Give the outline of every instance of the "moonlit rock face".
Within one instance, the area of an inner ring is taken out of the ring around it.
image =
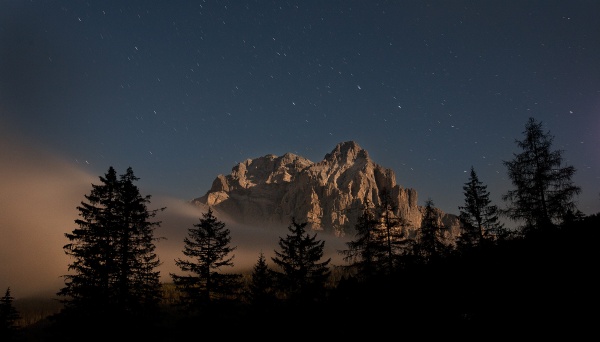
[[[308,222],[308,226],[314,230],[320,230],[342,236],[349,233],[353,235],[357,217],[361,214],[365,200],[376,205],[381,204],[380,196],[384,190],[389,192],[393,201],[399,205],[394,214],[407,220],[413,232],[421,224],[423,208],[417,205],[417,192],[413,189],[403,188],[397,185],[394,172],[375,163],[369,157],[369,153],[353,141],[340,143],[317,164],[303,157],[290,153],[279,157],[271,154],[242,162],[233,167],[230,175],[218,175],[211,188],[204,196],[194,199],[193,203],[209,206],[241,223],[269,227],[288,227],[293,216],[297,222]],[[454,215],[443,214],[440,210],[440,219],[447,225],[454,226],[454,232],[458,230],[458,221]]]

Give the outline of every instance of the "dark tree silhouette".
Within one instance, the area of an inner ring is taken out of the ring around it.
[[[394,214],[397,210],[397,204],[393,202],[392,198],[387,190],[383,189],[380,198],[381,202],[380,207],[380,230],[385,252],[384,257],[386,259],[380,261],[387,274],[391,274],[397,269],[404,258],[411,253],[412,241],[408,237],[407,229],[409,225],[405,219]]]
[[[421,226],[417,234],[417,240],[416,245],[417,253],[421,259],[422,262],[427,263],[437,261],[446,256],[449,248],[444,241],[443,232],[446,228],[440,221],[439,216],[435,209],[434,203],[432,199],[427,199],[425,203],[425,208],[422,221]]]
[[[249,285],[249,296],[250,304],[258,308],[266,307],[272,304],[276,301],[274,290],[275,283],[273,275],[266,262],[266,259],[263,252],[261,251],[258,259],[253,268]]]
[[[376,207],[371,207],[370,202],[365,198],[363,212],[357,219],[355,239],[346,243],[347,249],[337,251],[349,265],[345,267],[356,273],[359,278],[367,279],[377,274],[392,274],[400,263],[403,257],[407,255],[411,245],[411,241],[407,236],[406,228],[408,225],[405,220],[395,215],[396,208],[388,192],[384,188],[380,197],[380,204]]]
[[[292,222],[288,229],[290,233],[283,237],[279,237],[279,244],[280,250],[275,250],[275,257],[270,258],[281,270],[273,270],[276,280],[278,289],[283,297],[289,301],[299,303],[308,303],[320,300],[324,292],[326,282],[330,274],[328,266],[331,260],[330,258],[322,262],[325,241],[321,240],[317,240],[317,232],[311,236],[306,230],[307,223],[297,223],[293,217]]]
[[[64,276],[66,285],[56,294],[63,297],[64,313],[75,311],[74,315],[83,320],[89,315],[106,319],[113,317],[116,321],[123,315],[130,317],[147,317],[156,312],[162,294],[158,268],[160,261],[155,252],[155,242],[160,239],[154,236],[155,230],[162,222],[149,220],[164,208],[152,210],[147,209],[151,196],[141,196],[138,187],[133,184],[138,180],[130,166],[125,173],[118,178],[114,168],[110,167],[104,177],[100,177],[101,185],[92,184],[92,190],[77,209],[81,218],[74,221],[80,227],[65,235],[70,242],[63,247],[66,254],[74,259],[67,269],[74,272]]]
[[[490,194],[487,190],[487,186],[480,181],[473,167],[471,167],[469,181],[463,185],[465,201],[463,206],[459,206],[460,213],[459,217],[462,223],[461,234],[457,239],[457,245],[461,248],[468,248],[480,245],[485,240],[495,240],[504,236],[504,226],[499,220],[499,211],[497,205],[491,205]]]
[[[348,264],[346,267],[352,273],[356,272],[356,276],[363,279],[368,279],[375,275],[379,267],[378,259],[382,259],[381,255],[384,251],[381,242],[378,238],[377,233],[378,222],[374,213],[374,209],[370,207],[368,199],[365,199],[362,213],[357,219],[355,226],[355,239],[345,243],[347,248],[342,250],[338,250],[338,252]]]
[[[580,193],[581,189],[573,184],[572,178],[577,170],[572,166],[563,166],[562,150],[552,150],[553,137],[550,133],[542,131],[542,123],[537,121],[533,118],[529,118],[525,128],[523,141],[516,140],[516,144],[523,151],[514,154],[513,160],[503,162],[508,170],[508,175],[515,188],[503,195],[503,200],[507,202],[507,207],[503,212],[511,219],[515,221],[524,221],[523,232],[526,234],[530,232],[552,227],[562,223],[567,213],[575,211],[576,205],[573,198]]]
[[[170,274],[176,287],[183,293],[180,303],[191,309],[199,310],[204,308],[212,302],[227,299],[239,290],[241,274],[220,273],[222,267],[233,267],[234,256],[232,253],[237,247],[230,246],[231,240],[230,230],[226,228],[225,223],[217,219],[214,215],[213,211],[210,207],[202,216],[199,223],[188,229],[188,236],[184,240],[183,254],[193,260],[177,258],[174,263],[183,271],[189,273],[185,275]]]
[[[18,325],[18,321],[22,318],[20,314],[13,304],[14,298],[11,294],[10,287],[8,287],[4,295],[0,299],[0,340],[5,341],[10,341],[17,336],[16,335],[20,328]]]

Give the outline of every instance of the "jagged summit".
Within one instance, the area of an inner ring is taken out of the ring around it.
[[[413,189],[406,189],[397,185],[394,172],[377,164],[370,159],[367,151],[363,149],[354,140],[340,143],[318,163],[292,153],[287,153],[280,157],[270,154],[242,162],[233,167],[230,175],[218,175],[214,181],[210,190],[204,195],[191,201],[197,204],[208,205],[242,223],[253,225],[287,227],[293,217],[300,221],[308,222],[310,229],[322,230],[340,235],[353,231],[358,215],[361,213],[365,199],[376,205],[380,203],[380,196],[384,189],[398,206],[395,214],[404,218],[414,227],[419,227],[422,219],[422,208],[417,205],[417,192]]]
[[[349,164],[353,163],[358,159],[362,159],[369,160],[368,152],[360,147],[356,142],[352,141],[348,141],[337,144],[331,153],[326,154],[323,161],[331,162],[336,161],[339,163]]]

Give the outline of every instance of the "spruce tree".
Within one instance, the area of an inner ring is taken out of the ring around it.
[[[465,199],[464,206],[459,206],[460,213],[459,217],[462,225],[461,234],[457,239],[457,244],[462,248],[468,248],[480,245],[486,240],[490,241],[500,238],[504,235],[504,229],[503,225],[499,220],[499,211],[497,205],[491,205],[490,194],[487,190],[487,186],[480,181],[473,167],[471,167],[469,179],[463,186]]]
[[[215,217],[212,209],[208,208],[207,212],[203,214],[198,223],[188,230],[188,235],[184,240],[183,254],[190,259],[177,258],[174,263],[183,271],[189,273],[185,275],[170,274],[176,287],[182,292],[181,304],[193,310],[200,310],[207,307],[211,302],[225,300],[236,294],[239,289],[241,275],[221,272],[222,267],[234,267],[233,260],[235,255],[231,254],[237,247],[230,245],[231,241],[230,230],[226,228],[226,224]]]
[[[77,208],[80,218],[74,221],[79,226],[65,235],[70,242],[63,247],[66,254],[75,260],[68,265],[69,274],[64,275],[65,285],[57,294],[63,298],[64,313],[74,312],[74,316],[86,321],[86,316],[93,315],[93,319],[114,317],[116,321],[122,314],[131,317],[147,317],[157,311],[161,296],[161,286],[157,269],[160,263],[158,256],[154,253],[156,241],[160,239],[154,236],[155,229],[160,226],[161,222],[151,220],[157,213],[165,208],[150,210],[146,207],[152,196],[141,196],[138,187],[132,184],[139,179],[134,176],[132,168],[128,168],[126,173],[118,177],[115,170],[111,165],[105,175],[100,177],[101,184],[92,184],[92,190]]]
[[[118,255],[120,266],[119,293],[125,302],[130,302],[138,306],[140,310],[153,310],[155,305],[161,300],[162,292],[160,281],[160,272],[156,269],[162,264],[155,251],[156,247],[155,242],[161,239],[155,237],[154,232],[160,222],[151,222],[149,219],[155,216],[160,209],[149,211],[146,204],[150,202],[151,196],[142,197],[138,187],[133,183],[140,179],[134,175],[132,168],[128,168],[125,174],[120,176],[121,190],[121,200],[123,207],[122,217],[126,228],[121,232],[121,241]]]
[[[249,300],[252,305],[257,308],[263,308],[274,303],[276,299],[274,292],[274,288],[275,284],[273,275],[266,262],[266,259],[263,252],[261,251],[258,259],[252,270],[251,278],[249,286]]]
[[[575,212],[577,208],[573,198],[580,193],[581,189],[573,183],[572,178],[576,171],[575,167],[563,165],[563,150],[552,150],[553,136],[548,132],[543,132],[542,123],[530,117],[525,127],[524,140],[516,140],[516,144],[523,151],[514,154],[513,160],[503,162],[508,170],[508,176],[515,188],[503,195],[503,200],[507,202],[507,208],[503,211],[511,220],[523,222],[522,231],[526,234],[548,228],[553,228],[562,223],[569,212]]]
[[[10,341],[15,338],[16,334],[19,330],[18,322],[21,318],[20,314],[13,304],[14,298],[11,294],[10,287],[6,289],[5,295],[0,298],[0,340],[5,341]]]
[[[326,282],[330,274],[329,265],[331,258],[323,260],[325,240],[317,240],[317,233],[309,234],[306,230],[307,222],[297,223],[294,217],[288,228],[289,233],[284,237],[280,237],[278,243],[280,250],[275,250],[275,257],[270,258],[280,269],[272,272],[276,276],[277,285],[281,295],[290,302],[307,304],[321,299],[324,294]]]

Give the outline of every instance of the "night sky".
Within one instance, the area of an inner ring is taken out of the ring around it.
[[[0,0],[0,233],[4,236],[0,242],[0,291],[10,285],[16,297],[31,277],[23,270],[43,259],[63,258],[64,233],[74,230],[75,208],[111,165],[121,174],[131,165],[143,195],[148,194],[176,210],[177,204],[206,194],[217,174],[228,174],[236,163],[268,154],[283,155],[288,151],[318,162],[340,142],[352,140],[368,151],[372,161],[394,171],[398,185],[418,190],[420,206],[429,198],[443,211],[457,214],[464,201],[462,186],[467,182],[471,165],[489,190],[493,204],[504,207],[501,197],[511,186],[503,161],[512,159],[529,117],[537,118],[555,138],[553,148],[563,150],[564,163],[577,168],[573,181],[583,189],[576,201],[584,215],[600,211],[600,1],[84,1],[32,1]],[[49,278],[66,273],[66,265],[50,268]],[[179,236],[171,244],[180,250],[184,247]],[[186,213],[196,223],[200,213]],[[190,226],[165,228],[184,232]],[[172,255],[162,256],[166,264],[172,263]]]

